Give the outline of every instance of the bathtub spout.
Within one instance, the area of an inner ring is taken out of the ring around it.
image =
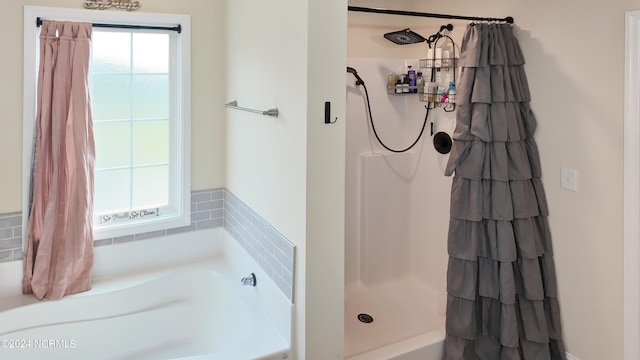
[[[256,286],[256,277],[254,273],[251,273],[250,275],[241,279],[241,283],[242,285],[251,286]]]

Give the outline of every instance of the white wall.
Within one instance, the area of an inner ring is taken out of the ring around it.
[[[307,27],[307,19],[302,16],[288,16],[279,21],[273,21],[275,15],[285,7],[293,14],[306,14],[306,2],[282,0],[269,2],[233,1],[228,3],[227,92],[228,101],[237,100],[239,106],[257,109],[279,108],[279,118],[274,118],[246,112],[227,110],[227,188],[235,194],[288,238],[296,244],[296,275],[294,287],[295,315],[295,353],[304,354],[304,330],[305,326],[304,295],[305,253],[299,249],[305,245],[306,211],[305,175],[306,163],[306,81],[307,55],[305,50]]]
[[[309,0],[308,16],[309,22],[308,47],[309,60],[307,94],[308,103],[307,116],[307,220],[305,305],[306,319],[306,360],[342,359],[344,351],[344,220],[345,174],[345,144],[346,100],[344,82],[344,73],[346,65],[346,39],[347,23],[346,0],[325,2]],[[331,101],[331,116],[337,123],[330,125],[324,123],[324,101]]]
[[[549,219],[553,238],[565,339],[569,351],[582,360],[622,359],[622,300],[623,194],[622,190],[623,132],[624,11],[640,8],[636,1],[614,0],[603,4],[576,0],[557,2],[546,0],[535,2],[496,0],[477,2],[454,0],[433,3],[416,0],[402,0],[392,3],[381,1],[351,0],[349,5],[379,7],[437,13],[497,17],[514,16],[515,30],[527,62],[525,67],[532,96],[531,104],[539,123],[536,138],[540,151],[544,183],[551,213]],[[576,168],[578,172],[578,192],[570,192],[559,188],[560,167]],[[375,20],[374,25],[359,43],[366,43],[366,36],[373,37],[374,30],[381,27],[383,33],[399,20]],[[353,48],[349,37],[349,52],[371,53],[367,48]],[[465,22],[453,21],[455,32],[463,31]],[[409,20],[404,27],[420,30],[414,20]],[[421,23],[440,23],[439,19],[420,19]]]
[[[227,16],[229,20],[227,30],[227,101],[237,100],[239,106],[263,110],[277,106],[280,113],[278,119],[241,111],[227,110],[227,187],[290,239],[303,239],[305,228],[304,208],[305,200],[305,176],[306,158],[304,150],[306,146],[306,98],[305,93],[307,65],[306,43],[307,19],[301,16],[287,16],[278,21],[273,21],[275,14],[287,7],[292,14],[306,14],[306,3],[282,0],[262,3],[239,1],[229,2]]]
[[[346,3],[320,4],[306,1],[282,0],[259,2],[242,0],[228,2],[227,51],[227,101],[237,100],[239,106],[261,109],[277,106],[280,112],[278,119],[227,109],[227,187],[286,236],[296,244],[294,351],[298,359],[325,359],[342,357],[343,300],[344,144],[344,72],[346,20]],[[324,101],[332,101],[334,116],[340,120],[336,125],[324,125]]]
[[[306,2],[289,0],[267,2],[237,1],[228,1],[227,17],[227,101],[237,100],[239,106],[257,109],[279,108],[279,117],[275,118],[234,110],[227,110],[227,188],[235,194],[288,238],[296,244],[296,275],[294,287],[295,315],[296,353],[304,353],[304,286],[305,262],[304,245],[306,241],[306,194],[305,190],[306,172],[306,113],[307,109],[306,88],[307,56],[306,49],[308,20],[302,15],[307,13]],[[296,16],[276,17],[285,8]],[[283,21],[274,21],[275,17]]]

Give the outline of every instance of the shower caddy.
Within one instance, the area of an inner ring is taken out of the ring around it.
[[[456,85],[457,80],[456,73],[459,58],[456,55],[455,44],[449,35],[441,35],[433,41],[434,43],[433,51],[428,53],[429,56],[425,59],[419,59],[419,68],[427,70],[428,76],[421,77],[414,75],[417,79],[421,79],[421,82],[414,80],[415,86],[409,83],[410,72],[406,74],[395,74],[389,75],[387,85],[387,93],[397,95],[418,94],[420,101],[429,103],[425,106],[432,108],[443,106],[446,112],[451,112],[455,110],[456,92]],[[437,47],[437,42],[442,38],[446,38],[451,44],[451,50],[443,51]],[[430,49],[432,42],[428,42]],[[450,24],[449,32],[452,28]],[[443,78],[448,80],[442,81]]]
[[[455,104],[455,86],[452,90],[450,84],[443,82],[438,83],[426,80],[420,85],[412,86],[401,80],[409,75],[405,74],[393,74],[388,77],[387,88],[387,94],[399,95],[418,94],[420,101],[427,102],[436,106],[443,104]],[[451,81],[455,83],[455,72],[454,68],[458,66],[458,58],[450,57],[435,58],[419,59],[419,69],[426,69],[429,73],[434,72],[440,72],[440,75],[445,78],[450,77]],[[442,97],[448,89],[447,97]],[[430,87],[426,84],[433,84]]]
[[[399,93],[396,86],[399,81],[398,75],[390,75],[386,91],[390,94],[419,94],[421,101],[427,102],[425,119],[419,134],[413,143],[404,149],[393,149],[384,144],[376,130],[371,112],[368,91],[362,79],[354,68],[347,66],[347,72],[353,74],[356,78],[355,86],[362,86],[365,92],[366,102],[371,127],[376,138],[382,147],[394,153],[403,153],[413,148],[421,138],[426,126],[430,110],[444,103],[444,112],[451,112],[455,110],[456,80],[456,69],[458,65],[455,44],[450,36],[440,34],[445,29],[451,31],[454,27],[450,24],[444,26],[435,34],[427,39],[407,29],[385,34],[385,38],[399,45],[403,45],[422,42],[426,41],[431,50],[431,43],[435,43],[432,55],[426,59],[420,59],[420,68],[430,69],[429,84],[435,82],[436,72],[444,70],[453,72],[450,84],[444,97],[444,86],[442,86],[442,94],[439,95],[438,84],[435,88],[435,99],[432,85],[425,93],[423,78],[422,91],[417,84],[418,76],[413,81],[414,86],[410,85],[412,81],[405,85],[404,78],[401,85]],[[499,18],[472,17],[466,16],[416,12],[348,6],[348,11],[437,18],[482,21],[514,23],[513,17]],[[431,133],[434,137],[434,144],[438,153],[448,153],[451,147],[451,137],[442,131],[434,135],[433,122],[431,122]],[[437,42],[443,37],[450,39],[453,52],[436,54]],[[325,123],[332,123],[326,114],[327,108],[325,104]],[[411,71],[405,75],[413,74],[415,72]]]

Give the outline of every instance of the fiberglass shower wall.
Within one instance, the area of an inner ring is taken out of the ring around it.
[[[355,78],[347,75],[347,161],[346,238],[346,284],[360,283],[367,286],[405,277],[414,277],[437,289],[444,289],[446,268],[446,237],[449,214],[449,196],[451,180],[442,175],[447,156],[439,154],[434,149],[430,132],[432,121],[435,131],[453,132],[453,114],[447,114],[440,108],[431,110],[422,137],[412,149],[403,153],[392,153],[380,146],[373,135],[366,105],[363,88],[354,86]],[[388,94],[386,88],[388,74],[406,72],[408,65],[418,66],[418,59],[353,59],[348,59],[348,65],[357,69],[367,86],[374,123],[378,133],[387,146],[396,149],[405,148],[413,142],[421,131],[426,115],[425,103],[420,101],[418,94]]]
[[[391,153],[378,144],[372,132],[363,89],[355,86],[355,78],[347,73],[346,207],[345,273],[347,286],[371,286],[408,277],[415,278],[442,295],[442,308],[444,309],[447,263],[447,239],[451,179],[443,175],[448,155],[441,155],[435,151],[431,134],[431,122],[435,132],[444,131],[452,135],[456,113],[445,113],[441,107],[431,110],[421,139],[411,151],[398,154]],[[387,145],[393,148],[404,148],[411,144],[419,134],[426,114],[425,103],[420,101],[418,94],[396,95],[387,93],[386,83],[389,73],[406,73],[408,64],[427,75],[427,69],[419,69],[419,59],[427,58],[427,43],[401,46],[392,43],[383,38],[384,33],[395,31],[408,27],[426,37],[438,31],[439,27],[449,22],[430,19],[410,19],[405,17],[350,13],[349,20],[347,65],[355,68],[367,85],[374,122],[380,136]],[[464,26],[455,23],[451,35],[457,44],[463,31]]]

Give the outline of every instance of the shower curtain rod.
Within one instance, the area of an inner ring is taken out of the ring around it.
[[[431,13],[427,13],[407,11],[397,10],[392,10],[376,8],[371,8],[352,6],[348,6],[349,11],[376,13],[409,16],[425,17],[447,19],[469,20],[476,21],[498,21],[513,24],[514,20],[513,17],[497,18],[477,17],[467,16],[451,15]]]
[[[155,30],[164,30],[175,31],[180,34],[182,29],[180,24],[170,27],[155,26],[139,25],[115,24],[101,23],[93,23],[92,25],[93,27],[110,28],[130,29]],[[42,20],[39,16],[36,20],[36,26],[39,27],[42,25]]]

